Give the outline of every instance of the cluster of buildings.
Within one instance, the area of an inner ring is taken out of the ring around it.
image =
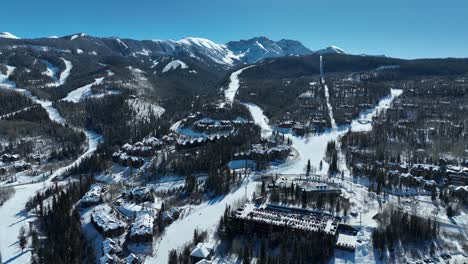
[[[282,145],[270,146],[267,144],[253,144],[252,149],[247,151],[236,153],[234,155],[234,159],[237,160],[249,159],[252,160],[282,160],[286,159],[289,155],[291,151],[291,147],[287,145]]]
[[[130,166],[136,168],[141,167],[145,162],[144,158],[151,157],[155,155],[156,150],[160,149],[163,145],[163,142],[153,137],[151,137],[146,139],[141,142],[137,142],[134,144],[124,144],[119,151],[113,153],[113,160],[118,163],[124,166]]]
[[[125,257],[123,255],[123,251],[119,240],[115,240],[110,238],[106,238],[102,243],[102,247],[103,255],[99,260],[99,264],[138,264],[143,263],[143,258],[141,255],[137,255],[133,253],[131,253]]]
[[[16,172],[27,170],[31,168],[31,164],[22,160],[19,154],[3,154],[0,158],[1,162],[0,163],[0,175],[6,174],[9,168],[13,168]]]
[[[214,143],[218,141],[227,139],[230,135],[223,135],[217,134],[215,135],[211,135],[207,137],[188,138],[184,139],[178,139],[176,143],[176,149],[179,150],[189,149],[204,146],[210,143]]]

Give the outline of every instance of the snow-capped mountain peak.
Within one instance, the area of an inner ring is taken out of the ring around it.
[[[336,46],[330,46],[323,49],[318,50],[314,53],[319,54],[347,54],[347,52],[340,48]]]
[[[244,62],[251,63],[261,60],[265,58],[273,57],[277,57],[291,55],[303,55],[312,54],[313,52],[304,46],[298,41],[282,39],[282,40],[276,42],[267,38],[262,36],[263,37],[257,37],[246,40],[234,41],[228,42],[226,45],[234,54],[241,58]]]
[[[20,39],[20,38],[16,36],[9,32],[0,32],[0,38],[16,39]]]

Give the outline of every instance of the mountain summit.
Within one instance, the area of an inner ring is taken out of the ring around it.
[[[252,63],[260,60],[265,58],[286,56],[290,55],[306,55],[314,53],[298,41],[292,40],[283,39],[276,42],[265,37],[256,37],[247,40],[233,41],[227,43],[226,46],[230,50],[236,55],[243,61],[247,63]]]

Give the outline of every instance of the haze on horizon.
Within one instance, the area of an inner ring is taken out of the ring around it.
[[[28,8],[24,8],[24,4],[17,1],[9,1],[3,4],[3,19],[0,31],[6,31],[23,38],[31,38],[68,35],[79,32],[102,37],[117,36],[123,38],[146,39],[178,39],[190,36],[207,38],[219,43],[262,36],[277,40],[284,38],[298,40],[313,51],[333,44],[352,54],[367,54],[406,58],[468,57],[468,35],[466,31],[468,24],[466,13],[468,2],[461,0],[446,2],[432,0],[424,1],[420,0],[410,1],[399,0],[386,2],[367,0],[357,2],[343,1],[320,1],[294,0],[287,2],[276,0],[261,0],[255,1],[241,0],[233,2],[223,1],[160,1],[138,0],[123,4],[119,4],[106,0],[99,1],[83,0],[67,6],[58,0],[47,0],[28,3]]]

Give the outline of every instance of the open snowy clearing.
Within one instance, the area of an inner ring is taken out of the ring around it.
[[[76,89],[70,92],[65,98],[64,98],[60,100],[70,102],[74,103],[77,103],[83,99],[84,98],[92,95],[91,87],[95,85],[98,85],[102,83],[104,79],[104,77],[100,77],[102,78],[96,78],[94,82],[84,86]]]

